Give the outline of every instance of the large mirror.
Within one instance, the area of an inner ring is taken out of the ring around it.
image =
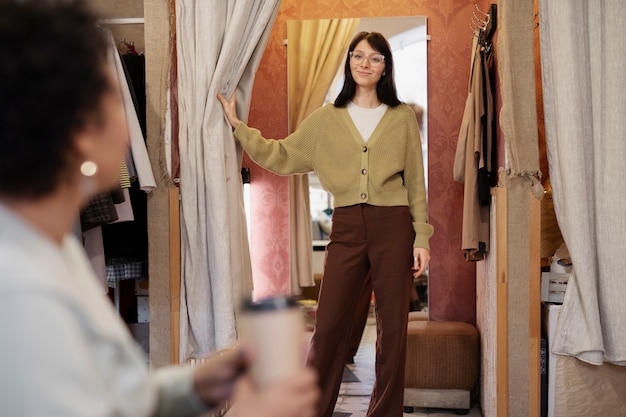
[[[428,184],[427,140],[427,112],[428,108],[427,91],[427,32],[425,16],[404,16],[396,17],[307,20],[288,21],[288,57],[290,130],[294,129],[300,121],[316,108],[334,100],[343,86],[343,66],[349,43],[356,33],[363,31],[382,33],[389,41],[394,59],[394,74],[397,90],[401,100],[414,108],[421,131],[426,184]],[[322,250],[329,233],[331,220],[332,196],[323,189],[314,173],[309,173],[309,189],[312,229],[313,247]]]
[[[428,191],[427,126],[428,97],[427,92],[427,29],[425,16],[404,16],[396,17],[302,20],[288,21],[288,75],[289,131],[293,131],[306,116],[316,109],[335,100],[343,84],[344,63],[350,42],[356,34],[362,31],[380,32],[389,40],[394,60],[394,76],[400,100],[413,106],[421,131],[426,187]],[[322,188],[315,173],[308,173],[308,194],[310,203],[313,270],[317,282],[323,271],[324,252],[332,222],[332,196]],[[427,276],[415,282],[422,309],[428,309]],[[303,195],[307,191],[299,189],[297,184],[294,192],[293,184],[291,189],[294,194]],[[307,181],[303,181],[302,189],[307,187]]]

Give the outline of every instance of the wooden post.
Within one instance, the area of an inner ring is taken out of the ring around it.
[[[507,189],[503,187],[496,187],[496,272],[497,282],[496,286],[497,306],[496,337],[497,341],[496,354],[497,358],[496,363],[496,375],[497,385],[496,389],[497,407],[497,416],[508,416],[508,281],[507,277],[508,269],[508,227],[507,214],[508,210],[507,199]]]
[[[180,337],[180,300],[181,278],[181,248],[180,225],[180,195],[178,187],[169,187],[169,209],[170,241],[170,335],[170,359],[172,364],[178,364],[180,361],[179,355]]]
[[[541,328],[541,294],[540,296],[541,262],[540,248],[541,242],[541,204],[539,199],[529,192],[529,248],[530,252],[528,273],[529,279],[529,356],[530,363],[529,385],[529,415],[535,415],[539,416],[541,412],[541,379],[540,356]]]

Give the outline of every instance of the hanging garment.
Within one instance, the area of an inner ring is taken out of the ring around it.
[[[131,183],[129,171],[125,159],[122,159],[119,170],[120,182],[120,187],[123,188],[129,188],[131,187]]]
[[[478,176],[477,180],[479,204],[482,206],[489,206],[491,198],[490,187],[494,181],[494,177],[492,167],[492,150],[494,130],[494,101],[491,88],[490,71],[493,64],[493,60],[489,49],[482,47],[480,52],[481,56],[481,65],[483,80],[481,93],[483,97],[484,109],[481,116],[481,134],[482,136],[481,151],[479,159]]]
[[[125,188],[126,189],[122,189],[122,194],[124,198],[124,201],[115,204],[115,208],[118,218],[118,219],[112,223],[128,222],[132,222],[134,219],[134,215],[129,190]]]
[[[131,279],[148,279],[147,211],[147,198],[140,170],[132,151],[122,167],[120,174],[122,179],[130,177],[136,179],[129,182],[126,191],[127,203],[115,206],[120,220],[103,227],[103,236],[106,265],[106,275],[109,286],[114,287],[117,281]],[[128,110],[137,122],[132,122],[137,140],[145,138],[146,115],[145,104],[145,57],[141,55],[124,54],[119,61],[128,90],[127,98],[131,100],[125,103],[128,118]],[[129,169],[126,177],[123,171],[125,165]]]
[[[106,265],[106,280],[110,287],[115,287],[116,282],[125,280],[136,279],[143,279],[147,278],[147,263],[143,262],[129,262],[127,263],[123,263]]]
[[[479,43],[475,43],[470,73],[469,89],[458,139],[453,172],[454,180],[465,184],[464,189],[462,247],[467,261],[476,261],[484,259],[484,255],[489,249],[489,189],[491,165],[491,154],[493,107],[493,102],[487,68],[486,57],[482,50],[483,46]]]
[[[146,131],[146,106],[145,71],[145,55],[124,54],[120,57],[129,87],[129,91],[136,111],[138,120],[145,139],[147,134]]]
[[[88,204],[82,209],[80,214],[81,226],[83,232],[91,229],[92,228],[113,222],[119,218],[115,209],[115,203],[111,193],[110,192],[106,192],[94,196]]]
[[[148,192],[156,188],[156,183],[147,151],[144,136],[138,118],[132,98],[128,82],[120,56],[113,39],[113,35],[109,31],[109,47],[108,51],[109,65],[114,75],[117,75],[124,106],[130,139],[130,146],[132,157],[139,182],[142,190]]]
[[[144,269],[147,270],[148,252],[147,221],[147,194],[139,189],[139,185],[136,181],[128,191],[132,208],[132,216],[135,221],[120,222],[104,225],[102,229],[106,262],[107,265],[122,264],[140,262],[144,264]],[[147,274],[143,274],[141,278],[147,278]]]

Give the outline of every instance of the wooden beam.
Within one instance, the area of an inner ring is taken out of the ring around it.
[[[180,195],[178,187],[169,187],[169,207],[170,263],[170,360],[172,364],[178,364],[180,361],[179,357],[180,335],[180,301],[181,279],[181,248],[180,225]]]
[[[496,337],[497,341],[496,348],[496,377],[497,385],[496,389],[497,411],[497,416],[508,416],[508,410],[508,299],[508,215],[507,188],[503,187],[496,187],[496,274],[497,278],[496,291],[497,302],[496,311],[497,316],[496,325]]]
[[[541,276],[541,256],[540,252],[541,238],[541,207],[540,200],[533,195],[532,191],[529,190],[529,247],[530,254],[529,261],[529,325],[529,411],[529,415],[535,415],[539,416],[541,413],[541,385],[540,362],[541,320],[540,282]]]

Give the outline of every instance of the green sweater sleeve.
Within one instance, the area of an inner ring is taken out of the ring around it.
[[[416,234],[413,247],[430,249],[429,244],[429,239],[432,235],[434,230],[432,226],[427,223],[426,206],[426,197],[424,171],[421,142],[421,138],[417,122],[412,111],[408,113],[406,122],[408,138],[406,143],[404,180],[408,195],[409,208],[413,219],[413,227]]]
[[[252,160],[266,169],[279,175],[287,175],[312,171],[316,141],[321,127],[319,109],[303,121],[295,132],[281,140],[264,138],[258,130],[241,123],[234,132],[235,137]]]

